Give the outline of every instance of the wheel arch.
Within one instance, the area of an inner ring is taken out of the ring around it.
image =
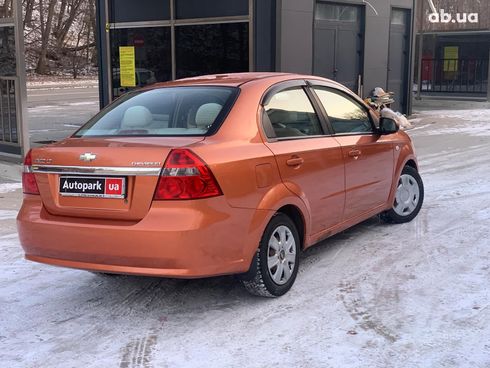
[[[414,159],[410,158],[411,159],[408,159],[402,167],[402,171],[404,166],[409,166],[413,168],[418,171],[418,167],[416,161]]]
[[[304,216],[300,209],[297,206],[290,204],[283,206],[277,210],[277,213],[282,213],[288,216],[292,220],[296,227],[299,236],[301,249],[304,249],[306,242],[305,238],[306,234],[305,221]]]
[[[391,208],[391,204],[393,203],[395,197],[396,189],[398,184],[398,180],[405,166],[409,166],[413,168],[418,171],[418,165],[417,160],[410,147],[410,151],[403,156],[401,155],[396,165],[394,175],[392,182],[392,186],[389,198],[387,203],[386,208],[387,209]]]
[[[300,239],[302,249],[306,246],[311,222],[309,209],[302,199],[291,192],[285,185],[281,183],[270,189],[260,202],[255,210],[255,213],[252,219],[249,232],[254,234],[245,248],[243,255],[246,264],[249,264],[249,270],[242,276],[246,278],[253,270],[256,265],[255,256],[260,240],[267,225],[277,213],[282,213],[290,217],[297,228]]]

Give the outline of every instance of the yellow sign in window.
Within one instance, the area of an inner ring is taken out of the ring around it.
[[[134,46],[119,46],[120,66],[120,83],[121,87],[136,87],[135,66],[135,50]]]
[[[449,47],[444,47],[444,71],[447,72],[456,72],[458,71],[459,55],[459,47],[455,46],[447,46]]]

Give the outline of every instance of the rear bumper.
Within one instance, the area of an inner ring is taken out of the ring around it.
[[[55,216],[48,213],[44,208],[39,197],[26,195],[17,219],[19,237],[27,259],[38,262],[59,266],[106,272],[141,275],[193,278],[239,273],[247,271],[261,236],[262,230],[262,221],[256,222],[256,210],[231,208],[223,197],[219,197],[193,201],[154,202],[144,219],[137,222],[130,222]],[[266,222],[270,214],[264,212],[260,217]]]

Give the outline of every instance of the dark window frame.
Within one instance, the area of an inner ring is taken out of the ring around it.
[[[330,128],[326,120],[325,116],[313,94],[305,80],[288,80],[273,85],[266,90],[262,96],[260,103],[260,107],[262,110],[260,116],[260,125],[264,136],[269,143],[293,140],[320,138],[331,136]],[[269,118],[263,118],[266,114],[265,107],[275,94],[292,89],[302,89],[312,106],[319,123],[322,134],[316,135],[295,136],[289,137],[277,137],[271,123]]]

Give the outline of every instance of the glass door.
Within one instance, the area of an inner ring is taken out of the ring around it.
[[[137,28],[123,28],[111,30],[111,61],[113,98],[117,98],[122,94],[132,89],[142,87],[157,82],[172,80],[170,27],[139,27]],[[133,78],[127,78],[128,72],[133,74]]]

